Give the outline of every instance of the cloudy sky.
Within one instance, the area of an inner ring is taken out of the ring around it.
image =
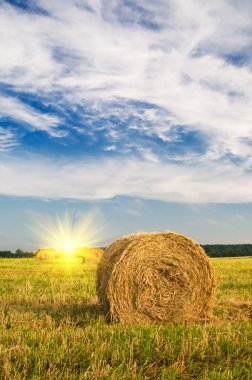
[[[28,247],[30,235],[24,227],[31,212],[41,210],[51,214],[67,208],[76,208],[84,211],[98,205],[110,232],[110,237],[142,230],[174,230],[189,234],[201,242],[252,242],[250,228],[252,217],[252,95],[252,2],[244,0],[213,0],[209,2],[198,0],[0,0],[0,248],[12,247],[23,244]]]

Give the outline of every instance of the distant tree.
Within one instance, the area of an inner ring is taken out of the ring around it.
[[[15,253],[16,256],[21,257],[26,253],[20,249],[17,249]]]
[[[13,256],[12,252],[10,251],[0,251],[0,257],[5,258],[9,258]]]

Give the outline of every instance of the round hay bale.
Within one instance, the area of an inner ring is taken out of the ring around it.
[[[169,232],[161,233],[147,233],[131,235],[117,240],[106,249],[97,270],[97,290],[100,303],[104,311],[112,322],[120,321],[125,324],[144,322],[165,321],[170,322],[189,321],[209,318],[211,314],[212,298],[214,287],[214,280],[213,271],[209,259],[202,248],[193,240],[177,233]]]
[[[35,256],[36,260],[43,261],[51,261],[55,260],[56,252],[54,249],[50,248],[40,248],[35,254]]]
[[[103,252],[103,250],[99,248],[91,247],[92,248],[87,248],[83,251],[82,256],[82,263],[85,264],[97,264],[100,262]]]

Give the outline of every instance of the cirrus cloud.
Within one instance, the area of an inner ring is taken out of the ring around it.
[[[4,1],[0,3],[0,80],[1,84],[0,113],[11,120],[19,120],[26,124],[31,132],[46,131],[51,139],[64,140],[64,144],[82,141],[82,136],[91,136],[89,142],[89,160],[72,161],[65,167],[68,155],[56,168],[52,165],[54,157],[45,161],[42,154],[42,183],[35,175],[38,164],[29,167],[31,177],[20,177],[22,194],[41,196],[66,197],[107,197],[126,193],[120,184],[124,184],[128,194],[160,199],[194,201],[252,201],[247,184],[251,182],[252,88],[252,30],[251,25],[252,7],[249,3],[232,0],[205,2],[198,0],[160,0],[153,2],[147,0],[91,1],[68,0],[64,1],[34,0],[21,7],[14,1]],[[1,142],[2,150],[11,150],[15,157],[15,148],[20,142],[14,131],[6,124],[1,127],[2,133]],[[85,185],[85,191],[70,189],[60,181],[69,174],[77,188],[83,189],[82,179],[92,170],[93,177],[88,176],[89,185]],[[3,164],[1,182],[7,172],[17,176],[16,161]],[[19,94],[28,94],[41,99],[42,105],[29,103]],[[110,175],[110,170],[120,179],[118,184],[114,178],[109,191],[106,187],[105,177]],[[35,177],[40,190],[27,191],[26,184]],[[8,187],[0,185],[1,193],[16,194],[9,182]],[[99,149],[106,153],[105,157],[96,157]],[[27,170],[23,159],[19,172]],[[83,155],[87,149],[86,139],[83,143]],[[100,145],[91,145],[98,140]]]

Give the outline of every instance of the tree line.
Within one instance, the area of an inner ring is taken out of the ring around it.
[[[252,244],[207,244],[202,246],[206,252],[209,257],[229,257],[248,256],[252,256]],[[7,251],[0,251],[0,258],[30,258],[35,256],[35,252],[28,251],[24,251],[18,248],[15,252]],[[103,250],[107,247],[102,247]]]
[[[206,252],[209,257],[217,257],[215,258],[222,257],[231,257],[248,256],[252,256],[252,244],[209,244],[205,245],[202,245],[202,246]]]
[[[3,258],[28,258],[33,257],[35,256],[35,252],[28,251],[24,251],[20,249],[18,249],[14,252],[12,252],[8,250],[6,251],[0,251],[0,257]]]

